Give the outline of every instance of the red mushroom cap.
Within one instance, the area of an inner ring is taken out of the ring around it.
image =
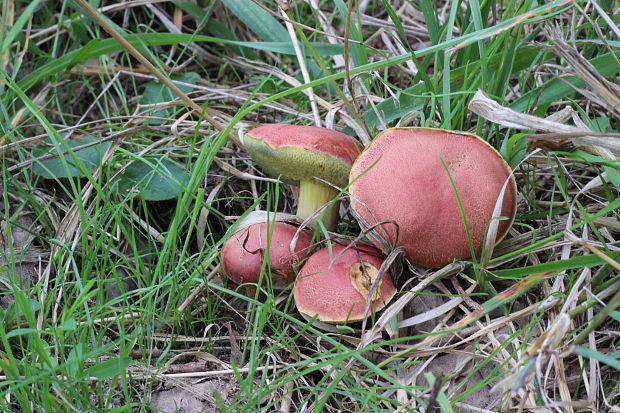
[[[516,185],[509,166],[497,151],[480,138],[474,135],[427,128],[396,128],[383,131],[357,159],[350,173],[350,190],[352,207],[366,223],[372,226],[382,221],[393,220],[399,225],[398,245],[406,248],[408,259],[414,263],[426,266],[439,266],[447,264],[456,259],[464,259],[472,255],[456,196],[446,169],[453,180],[464,211],[475,253],[480,254],[496,202],[505,183],[509,179],[504,196],[501,215],[509,219],[500,221],[497,240],[501,240],[507,233],[516,215]],[[395,224],[385,222],[376,232],[394,244],[396,236]],[[377,239],[371,239],[375,244],[381,247]]]
[[[236,232],[224,242],[221,253],[221,264],[223,272],[234,282],[238,284],[245,283],[257,283],[260,276],[263,258],[266,254],[267,246],[268,222],[254,224]],[[290,245],[299,228],[282,222],[274,222],[269,249],[270,268],[273,287],[277,289],[283,289],[294,281],[296,273],[296,265],[308,255],[312,237],[305,231],[300,231],[294,249],[295,255],[291,254]]]
[[[311,255],[300,271],[294,289],[294,297],[297,308],[301,313],[309,317],[317,316],[318,320],[329,323],[342,323],[358,321],[364,319],[366,303],[370,286],[369,281],[373,280],[381,266],[383,259],[381,252],[371,247],[365,247],[361,249],[352,247],[343,252],[346,246],[334,245],[331,249],[331,256],[329,249],[323,249]],[[377,297],[373,300],[370,312],[381,311],[397,292],[391,279],[389,272],[384,272],[379,285]]]
[[[354,161],[361,151],[362,147],[354,138],[343,133],[321,127],[281,124],[268,124],[256,128],[246,133],[244,137],[244,145],[254,160],[268,173],[273,176],[281,176],[284,180],[296,183],[303,180],[309,180],[314,177],[318,177],[341,187],[346,185],[350,169]]]

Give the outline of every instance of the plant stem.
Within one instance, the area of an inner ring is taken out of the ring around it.
[[[610,313],[620,306],[620,291],[618,291],[605,307],[602,308],[600,312],[597,313],[589,323],[587,327],[576,337],[572,344],[576,345],[580,343],[589,336],[588,335],[604,322]]]
[[[336,189],[320,183],[308,180],[300,181],[300,188],[298,204],[297,215],[300,219],[304,220],[316,214],[316,211],[329,202],[334,201],[322,214],[316,216],[311,220],[314,222],[321,220],[328,231],[334,231],[337,227],[339,216],[339,200],[335,200],[340,191]]]
[[[84,0],[75,0],[83,8],[85,12],[98,22],[100,26],[122,45],[125,49],[147,68],[149,72],[165,85],[196,113],[196,115],[201,116],[214,127],[219,131],[225,130],[226,125],[213,117],[214,111],[210,108],[203,108],[192,100],[171,81],[131,44],[89,4]],[[236,136],[228,132],[228,136],[238,145]]]

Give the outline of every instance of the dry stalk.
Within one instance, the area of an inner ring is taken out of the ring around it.
[[[590,100],[595,102],[608,110],[617,117],[620,117],[620,87],[604,78],[590,62],[586,59],[574,48],[569,45],[563,38],[563,34],[559,27],[547,27],[545,33],[552,42],[548,47],[556,54],[565,60],[573,70],[575,76],[581,79],[589,87],[590,91],[578,88],[576,90]]]
[[[285,10],[281,7],[279,7],[281,15],[285,20],[285,25],[290,37],[298,62],[304,81],[308,84],[311,80],[307,67],[305,57],[302,52],[300,46],[299,41],[295,33],[294,25],[290,21],[290,19]],[[303,91],[308,97],[314,118],[315,126],[321,127],[321,119],[316,100],[316,97],[312,88],[308,88]]]
[[[519,129],[544,131],[555,135],[547,135],[544,139],[557,139],[558,133],[564,133],[563,138],[567,138],[583,145],[594,147],[594,150],[601,155],[615,160],[615,156],[609,152],[620,153],[620,139],[612,134],[602,134],[595,133],[589,130],[518,112],[500,105],[489,97],[483,92],[478,90],[468,105],[469,110],[490,121],[505,127]],[[539,138],[538,134],[534,137]]]
[[[212,116],[218,113],[210,108],[201,108],[172,82],[131,44],[91,6],[84,0],[76,0],[77,3],[113,37],[150,71],[149,72],[176,94],[179,98],[195,111],[196,114],[203,117],[214,127],[221,132],[226,126]],[[236,139],[233,135],[232,140]]]

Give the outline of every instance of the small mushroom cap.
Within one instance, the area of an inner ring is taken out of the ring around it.
[[[427,128],[395,128],[383,131],[357,159],[350,173],[352,207],[366,223],[372,226],[382,221],[393,220],[398,224],[398,245],[406,248],[407,258],[413,263],[425,266],[439,266],[470,257],[471,251],[456,196],[446,169],[453,180],[464,211],[474,249],[477,255],[481,252],[485,236],[492,217],[494,208],[505,182],[509,179],[505,192],[500,216],[509,218],[499,222],[497,241],[501,240],[508,232],[516,213],[516,185],[509,166],[497,151],[480,138],[474,135]],[[396,226],[392,223],[384,223],[376,231],[393,245],[396,237]],[[371,239],[377,246],[382,247],[377,239]]]
[[[251,225],[235,233],[224,242],[221,253],[221,264],[223,272],[234,282],[238,284],[245,283],[258,283],[260,276],[263,258],[266,254],[267,246],[268,223],[264,222]],[[311,236],[305,231],[300,231],[294,249],[295,255],[291,255],[290,244],[298,230],[295,226],[280,222],[274,222],[269,249],[269,255],[272,281],[274,289],[283,289],[294,281],[296,273],[296,265],[308,255],[311,243]]]
[[[296,184],[303,180],[310,180],[317,177],[341,187],[346,186],[351,166],[362,149],[361,145],[353,138],[343,133],[321,127],[280,124],[268,124],[256,128],[246,133],[244,137],[244,145],[254,161],[262,167],[265,172],[276,177],[280,176],[285,181]]]
[[[318,320],[328,323],[339,324],[362,320],[364,317],[369,285],[368,280],[377,275],[383,261],[383,256],[380,251],[371,247],[357,248],[348,248],[345,252],[345,246],[339,245],[332,245],[331,252],[327,248],[315,252],[307,261],[300,271],[294,287],[294,299],[299,312],[309,317],[317,316]],[[386,271],[381,278],[377,296],[373,301],[370,309],[370,313],[379,311],[385,307],[397,292],[392,281],[390,273]],[[366,281],[365,289],[359,289],[359,280]],[[363,265],[364,271],[360,271]],[[367,291],[364,295],[361,291]]]

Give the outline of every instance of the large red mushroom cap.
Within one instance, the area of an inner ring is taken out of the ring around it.
[[[447,264],[456,259],[470,258],[471,251],[454,189],[450,181],[451,176],[463,208],[475,253],[480,254],[496,202],[504,185],[507,181],[501,212],[501,216],[508,218],[499,222],[497,241],[501,240],[508,232],[516,213],[516,185],[509,166],[495,149],[476,135],[426,128],[396,128],[383,131],[357,159],[350,173],[351,207],[370,227],[382,221],[393,220],[398,226],[398,245],[406,248],[407,258],[413,263],[425,266],[439,266]],[[383,223],[377,229],[377,233],[393,244],[397,233],[394,223]],[[382,247],[378,239],[371,239],[375,244]]]
[[[300,231],[294,248],[294,254],[291,254],[290,245],[298,230],[295,226],[280,222],[274,222],[271,234],[271,244],[267,243],[269,227],[267,221],[251,225],[236,232],[224,242],[221,253],[221,261],[222,271],[234,282],[238,284],[247,283],[255,283],[259,281],[263,261],[268,249],[269,254],[272,284],[275,289],[283,289],[294,281],[296,273],[296,265],[308,255],[311,243],[311,236],[305,231]]]
[[[366,304],[372,284],[376,279],[383,260],[383,256],[380,251],[370,247],[359,248],[351,247],[345,250],[346,246],[334,245],[330,250],[326,248],[312,254],[300,271],[294,289],[294,298],[298,311],[308,317],[317,316],[318,320],[328,323],[340,324],[364,319]],[[385,307],[397,292],[390,275],[387,271],[382,276],[377,292],[372,301],[370,309],[371,313],[379,311]]]

